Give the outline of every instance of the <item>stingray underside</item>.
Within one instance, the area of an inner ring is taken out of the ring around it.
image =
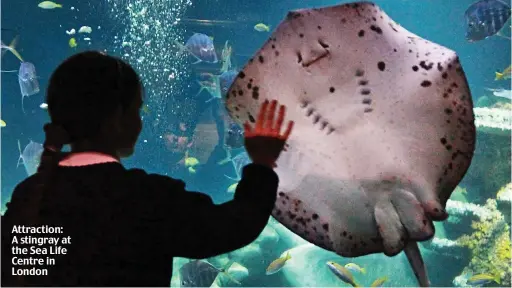
[[[262,101],[275,99],[287,107],[287,120],[295,120],[295,127],[288,142],[289,149],[280,156],[277,170],[280,180],[279,193],[273,215],[281,223],[308,241],[346,257],[352,257],[381,252],[391,256],[400,252],[409,241],[424,241],[434,235],[432,220],[446,220],[445,204],[451,193],[467,171],[473,155],[475,140],[475,131],[472,99],[464,73],[455,52],[411,33],[396,23],[373,3],[361,2],[316,9],[291,11],[262,47],[238,75],[225,97],[227,108],[232,118],[240,124],[247,122],[254,123]]]

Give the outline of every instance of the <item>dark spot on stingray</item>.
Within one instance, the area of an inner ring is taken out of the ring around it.
[[[408,52],[411,53],[413,52],[412,49],[409,49]]]
[[[235,106],[235,111],[239,111],[239,107],[237,106]]]
[[[451,108],[447,108],[443,111],[445,111],[445,113],[449,115],[453,113],[453,110]]]
[[[451,85],[451,87],[456,88],[458,88],[458,86],[454,81]]]
[[[245,78],[245,74],[242,70],[238,75],[240,79],[241,77],[241,79]]]
[[[329,45],[324,42],[325,41],[319,40],[318,39],[318,43],[325,49],[329,47]]]
[[[417,71],[419,70],[419,67],[415,65],[413,67],[412,65],[412,70],[416,72]]]
[[[321,30],[323,28],[321,26],[317,26],[317,29]]]
[[[252,88],[252,84],[250,83],[248,83],[247,86],[248,89],[251,89]]]
[[[352,240],[354,238],[352,237],[354,236],[350,235],[348,236],[349,240]]]
[[[261,54],[258,58],[260,63],[264,63],[264,58]]]
[[[344,18],[342,18],[341,21],[341,23],[345,24],[346,23],[346,19]]]
[[[364,86],[368,84],[368,80],[363,80],[365,79],[359,81],[359,85]]]
[[[360,93],[363,95],[369,95],[371,92],[371,90],[367,88],[362,88],[364,89],[361,89]]]
[[[440,139],[440,140],[443,145],[447,143],[447,139],[443,137],[443,138]]]
[[[283,196],[286,194],[283,192],[279,192],[279,194],[278,195],[282,197]]]
[[[238,95],[242,96],[243,94],[243,90],[239,89],[241,90],[238,90]]]
[[[438,211],[439,213],[439,209],[438,208],[434,208],[433,211],[437,213]]]
[[[286,205],[286,201],[282,200],[282,204],[285,205]]]
[[[395,48],[392,50],[395,52],[397,52],[397,49]]]
[[[449,151],[452,149],[452,145],[449,144],[444,147]]]
[[[303,101],[301,101],[300,107],[303,108],[307,107],[309,104],[309,102],[305,100]]]
[[[280,52],[276,50],[275,52],[275,56],[279,56],[280,53],[278,53]]]
[[[299,36],[301,38],[305,37],[304,36],[304,34],[300,33]]]
[[[308,117],[312,115],[314,111],[314,109],[313,108],[309,108],[307,112],[306,111],[306,116],[308,116]]]
[[[372,100],[367,98],[366,98],[364,99],[363,99],[362,103],[365,104],[369,105],[370,103],[371,105]]]
[[[313,230],[316,232],[317,230],[316,226],[313,226],[312,229]]]
[[[306,218],[306,222],[309,222],[307,223],[311,222],[311,218]]]
[[[325,231],[329,231],[329,225],[326,223],[325,222],[322,226],[322,227]]]
[[[372,17],[372,20],[374,21],[378,20],[374,17]]]
[[[358,246],[355,242],[353,245],[353,249],[357,249]]]
[[[382,34],[382,29],[380,27],[373,25],[372,26],[371,24],[370,29],[378,34]]]
[[[355,73],[355,76],[360,77],[362,77],[364,74],[364,70],[360,69],[357,69]]]
[[[452,64],[448,64],[447,66],[449,71],[450,70],[453,68]]]
[[[365,108],[364,111],[364,113],[369,113],[373,111],[373,109],[371,108]]]
[[[322,241],[324,240],[324,239],[323,235],[319,234],[318,236],[317,234],[317,239],[318,239]]]
[[[419,66],[428,71],[429,70],[433,67],[433,63],[428,64],[427,65],[425,61],[420,61]]]
[[[259,94],[257,90],[253,90],[252,95],[252,97],[254,100],[258,100],[259,96]]]
[[[448,165],[448,167],[450,170],[453,169],[453,165],[451,161]]]
[[[287,195],[285,195],[286,200],[289,200],[289,196]]]
[[[256,122],[254,118],[250,113],[248,116],[248,117],[251,123],[255,123]]]
[[[443,93],[443,98],[448,98],[449,94],[448,96],[448,93]]]
[[[345,231],[343,231],[340,235],[344,236],[345,238],[347,236],[347,232]]]
[[[317,220],[319,218],[318,214],[314,213],[312,215],[312,219],[315,220]]]
[[[320,118],[320,116],[319,115],[315,115],[313,119],[313,124],[315,124],[319,122]]]
[[[332,127],[329,127],[327,133],[326,134],[328,135],[335,131],[336,130]]]
[[[253,81],[252,77],[251,79],[248,80],[252,83]]]
[[[358,34],[359,37],[363,37],[365,35],[365,31],[364,30],[360,30],[358,33]]]
[[[292,220],[295,219],[296,215],[290,212],[289,213],[290,220],[291,218]]]
[[[325,129],[326,125],[327,127],[328,122],[324,121],[322,121],[320,129],[321,130]]]
[[[275,45],[273,43],[271,46],[272,49],[275,49]]]
[[[443,69],[443,68],[440,62],[439,63],[438,61],[437,66],[438,71],[442,71]]]
[[[299,63],[301,63],[303,59],[302,60],[302,56],[300,52],[297,52],[298,62]]]
[[[425,81],[422,81],[420,85],[423,87],[428,87],[432,85],[433,84],[429,81],[427,80],[423,80]]]
[[[329,89],[330,93],[334,93],[335,89],[334,87],[330,87]]]
[[[447,75],[448,76],[446,72],[445,71],[442,75],[442,76],[443,79],[447,79]]]
[[[281,215],[282,211],[281,213],[281,210],[277,210],[276,213],[277,216]]]
[[[386,66],[384,62],[383,61],[379,61],[381,62],[378,62],[377,66],[380,71],[384,71]]]

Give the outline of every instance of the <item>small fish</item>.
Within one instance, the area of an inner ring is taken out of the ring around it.
[[[508,99],[512,99],[512,91],[510,90],[505,89],[501,88],[497,89],[489,88],[484,88],[487,90],[492,92],[494,96]]]
[[[384,276],[385,277],[381,277],[375,280],[370,286],[371,287],[382,287],[382,286],[388,279],[388,277]]]
[[[488,274],[484,273],[482,274],[474,275],[468,279],[467,284],[471,286],[480,286],[488,283],[495,282],[499,285],[501,280],[499,276],[495,276]]]
[[[17,35],[11,42],[8,46],[1,42],[2,56],[4,55],[5,51],[9,51],[15,55],[19,60],[23,62],[24,61],[19,53],[15,50],[19,38]]]
[[[277,259],[270,263],[266,270],[266,275],[271,275],[276,273],[280,271],[284,266],[289,259],[291,259],[291,256],[289,252],[287,252],[285,256],[277,258]]]
[[[511,77],[511,66],[509,65],[508,67],[501,72],[495,72],[495,81],[500,80],[510,79]]]
[[[73,35],[77,32],[76,31],[75,29],[70,29],[72,30],[67,31],[69,30],[66,30],[66,34],[69,35]]]
[[[362,274],[366,274],[366,269],[364,268],[362,268],[358,265],[354,263],[349,263],[345,265],[345,269],[346,268],[352,272],[357,272]]]
[[[48,108],[48,104],[46,103],[41,103],[39,107],[42,109],[46,110]]]
[[[199,164],[199,160],[197,158],[193,157],[186,157],[184,161],[185,166],[190,167],[191,167],[195,166]]]
[[[356,284],[353,276],[349,270],[341,265],[332,261],[328,261],[327,264],[328,268],[341,280],[348,284],[349,284],[354,287],[361,287],[357,284]]]
[[[75,38],[71,38],[68,43],[70,48],[74,48],[77,47],[77,43]]]
[[[44,149],[42,144],[35,142],[31,141],[25,147],[22,152],[20,142],[18,139],[18,146],[20,154],[16,168],[21,162],[24,166],[28,176],[30,176],[36,173],[39,166],[42,153]]]
[[[38,7],[44,9],[49,9],[62,8],[62,5],[51,1],[43,1],[38,4]]]
[[[511,15],[511,7],[501,0],[481,0],[474,3],[469,6],[464,15],[466,22],[466,39],[471,42],[479,41],[498,34],[498,33],[508,21]]]
[[[192,167],[188,167],[188,169],[189,173],[194,174],[196,173],[196,170]]]
[[[218,60],[213,41],[210,37],[204,34],[200,33],[194,33],[187,41],[184,45],[176,41],[175,42],[179,49],[179,53],[187,52],[198,60],[191,64],[196,64],[202,62],[210,63],[214,64],[218,62]]]
[[[254,26],[254,29],[259,32],[268,32],[270,31],[270,27],[263,23],[259,23]]]
[[[231,122],[227,130],[227,136],[225,140],[225,145],[231,149],[235,149],[240,148],[244,146],[245,139],[244,134],[244,129],[240,127],[237,123],[233,122]]]
[[[0,127],[6,127],[6,122],[5,121],[0,119]]]
[[[235,183],[229,186],[227,190],[227,193],[235,193],[238,183],[239,182]]]
[[[141,109],[146,115],[150,114],[149,106],[146,104],[144,105],[143,105]]]

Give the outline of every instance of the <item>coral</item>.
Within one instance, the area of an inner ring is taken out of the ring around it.
[[[470,203],[466,203],[458,201],[452,200],[448,200],[446,206],[446,210],[450,216],[448,219],[449,222],[453,215],[455,219],[461,216],[473,215],[480,219],[489,218],[493,212],[485,207],[486,206],[481,206],[476,204]]]
[[[475,120],[475,124],[478,129],[483,132],[494,134],[500,134],[509,135],[512,128],[511,112],[509,109],[497,108],[474,108]]]
[[[512,200],[512,183],[509,183],[500,189],[497,193],[497,200],[500,201],[505,202],[509,202],[509,204]]]
[[[501,281],[501,285],[509,287],[511,283],[510,248],[510,231],[509,226],[505,223],[503,215],[497,210],[497,203],[495,199],[489,199],[483,208],[488,211],[479,215],[480,220],[472,222],[472,227],[475,231],[470,235],[465,235],[457,239],[458,244],[466,247],[470,249],[472,258],[469,264],[464,270],[462,274],[468,274],[475,275],[484,273],[499,276]]]

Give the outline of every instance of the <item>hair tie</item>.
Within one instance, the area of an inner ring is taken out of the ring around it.
[[[44,145],[43,145],[45,149],[54,152],[60,152],[63,146],[70,143],[70,138],[66,130],[62,126],[51,123],[44,124],[45,140]]]

